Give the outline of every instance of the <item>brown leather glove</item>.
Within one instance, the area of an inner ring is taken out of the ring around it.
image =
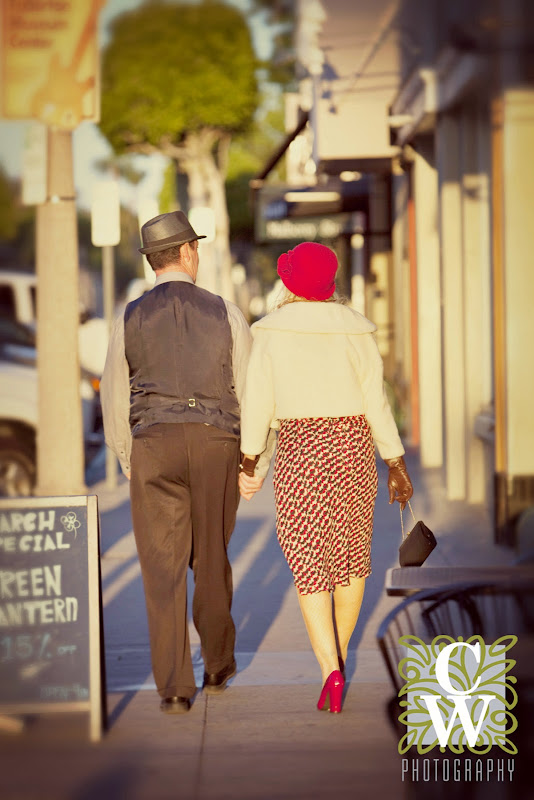
[[[397,500],[400,504],[402,510],[404,510],[406,504],[413,494],[413,487],[408,474],[403,456],[384,460],[389,469],[388,479],[389,501],[390,504]]]
[[[244,473],[250,477],[254,477],[255,473],[255,468],[257,463],[259,459],[259,454],[253,458],[249,458],[242,455],[242,459],[240,464],[240,468]]]

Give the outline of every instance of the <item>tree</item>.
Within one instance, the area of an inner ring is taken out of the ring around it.
[[[0,166],[0,242],[13,240],[17,231],[18,214],[14,199],[14,195],[13,188],[3,169]]]
[[[252,216],[250,180],[258,174],[284,137],[284,129],[283,110],[277,109],[257,114],[253,127],[245,134],[234,137],[230,149],[228,170],[226,184],[226,191],[231,223],[231,236],[245,239],[253,239],[254,220]],[[281,183],[283,179],[283,166],[281,162],[274,171]]]
[[[229,221],[224,188],[228,151],[232,135],[245,130],[251,123],[258,100],[255,57],[247,24],[240,12],[221,3],[208,0],[198,5],[153,2],[118,17],[112,27],[112,39],[103,54],[102,77],[102,113],[101,130],[117,153],[134,152],[149,153],[158,151],[174,160],[179,170],[188,176],[189,207],[208,206],[214,210],[216,222],[215,258],[222,277],[222,292],[228,296],[232,292],[230,274]]]

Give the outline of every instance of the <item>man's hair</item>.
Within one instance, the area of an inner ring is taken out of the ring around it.
[[[181,261],[181,255],[180,250],[183,245],[179,245],[177,246],[173,246],[160,251],[149,254],[146,256],[149,263],[153,270],[156,271],[164,268],[171,264],[179,264]]]

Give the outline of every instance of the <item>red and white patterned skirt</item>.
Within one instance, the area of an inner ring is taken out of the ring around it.
[[[371,547],[373,515],[378,483],[373,440],[370,428],[364,415],[350,417],[289,419],[281,420],[274,471],[274,482],[278,539],[294,578],[295,585],[301,594],[333,590],[336,585],[348,585],[351,577],[366,577],[371,574]]]

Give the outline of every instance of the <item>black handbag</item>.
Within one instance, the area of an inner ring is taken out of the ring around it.
[[[400,509],[401,526],[403,540],[399,548],[399,562],[401,567],[416,566],[421,566],[435,548],[437,544],[434,534],[422,521],[416,521],[411,505],[408,500],[409,508],[415,523],[414,527],[405,536],[402,513],[402,509]]]

